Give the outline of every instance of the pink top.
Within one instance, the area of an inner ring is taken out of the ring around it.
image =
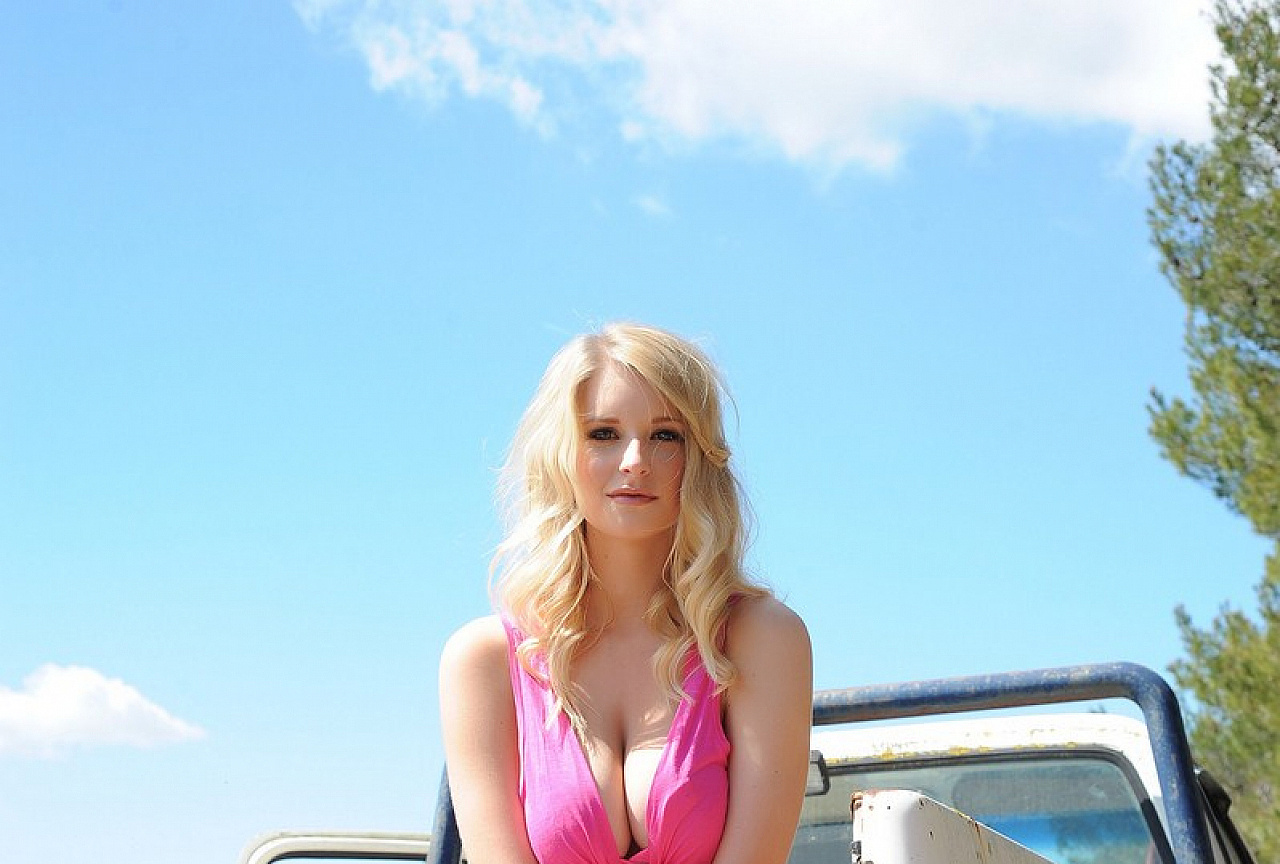
[[[682,686],[689,697],[679,702],[651,785],[645,816],[650,846],[625,859],[618,856],[612,830],[586,755],[563,711],[548,728],[547,719],[554,701],[550,688],[522,668],[514,651],[525,637],[504,617],[509,646],[508,655],[516,712],[521,770],[519,789],[530,845],[539,864],[618,864],[621,860],[642,864],[710,864],[718,849],[726,817],[728,794],[727,762],[730,746],[721,722],[720,699],[714,683],[695,652],[691,652]]]

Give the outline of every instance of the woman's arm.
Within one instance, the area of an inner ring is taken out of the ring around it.
[[[725,650],[737,669],[737,677],[726,692],[726,731],[732,747],[728,765],[729,797],[725,829],[714,864],[784,864],[796,831],[807,776],[812,712],[812,663],[809,636],[803,623],[785,604],[771,598],[756,598],[737,602],[731,614]]]
[[[499,619],[491,616],[466,624],[449,639],[442,653],[439,680],[443,738],[451,794],[458,827],[469,864],[537,864],[528,843],[518,791],[519,763],[515,710],[508,667],[506,634]]]

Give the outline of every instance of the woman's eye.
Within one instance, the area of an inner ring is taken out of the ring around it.
[[[605,427],[589,429],[587,433],[587,439],[595,441],[603,441],[614,440],[618,437],[616,431],[611,428]]]
[[[653,436],[655,440],[665,442],[682,443],[685,437],[678,430],[672,429],[661,429],[654,432]]]

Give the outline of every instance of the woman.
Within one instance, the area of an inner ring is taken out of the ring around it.
[[[553,358],[517,432],[504,473],[513,504],[512,527],[496,558],[499,615],[467,624],[450,639],[441,657],[440,694],[446,759],[457,823],[470,864],[616,864],[621,858],[648,864],[784,864],[797,823],[807,771],[811,706],[811,661],[808,635],[797,615],[743,575],[744,523],[722,428],[719,377],[701,350],[674,335],[642,325],[616,324],[573,340]]]

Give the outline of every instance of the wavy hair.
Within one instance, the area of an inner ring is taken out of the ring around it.
[[[721,691],[731,683],[736,672],[723,647],[723,632],[734,598],[769,594],[745,575],[743,562],[748,533],[740,486],[731,468],[721,409],[722,380],[706,355],[691,342],[657,328],[617,322],[573,339],[554,356],[519,424],[502,471],[500,491],[508,527],[494,558],[490,572],[496,577],[496,603],[526,634],[517,654],[525,669],[549,682],[557,710],[563,710],[580,733],[583,725],[579,694],[570,675],[573,657],[590,644],[585,599],[591,575],[586,549],[584,520],[575,500],[572,479],[580,442],[579,399],[584,384],[609,362],[620,364],[646,380],[676,412],[688,431],[678,519],[663,582],[645,614],[648,621],[665,639],[654,661],[656,677],[672,701],[682,698],[683,661],[694,647]]]

